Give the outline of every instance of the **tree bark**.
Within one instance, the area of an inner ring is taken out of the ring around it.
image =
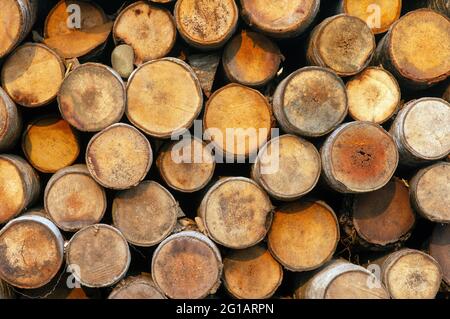
[[[15,144],[19,138],[21,133],[22,125],[21,117],[16,105],[2,88],[0,88],[0,151],[4,151],[12,148]]]

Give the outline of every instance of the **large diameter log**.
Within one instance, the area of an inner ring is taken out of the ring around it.
[[[146,137],[135,128],[129,125],[121,123],[118,123],[110,126],[92,137],[86,149],[86,164],[89,171],[93,178],[101,185],[107,188],[116,189],[127,189],[137,185],[144,179],[149,170],[153,160],[153,155],[151,146]]]
[[[160,290],[168,297],[174,299],[199,299],[215,293],[220,285],[220,280],[222,273],[222,261],[220,253],[217,247],[209,238],[198,232],[194,231],[183,231],[169,237],[162,242],[154,252],[151,264],[152,274],[153,280]]]
[[[199,49],[208,50],[219,48],[223,46],[233,34],[237,26],[239,12],[234,0],[180,0],[176,2],[174,13],[176,24],[181,37],[190,45]]]
[[[113,31],[113,35],[115,43],[125,43],[131,46],[134,50],[135,64],[138,65],[151,60],[162,58],[170,52],[175,43],[177,31],[173,17],[167,9],[153,6],[144,1],[140,1],[132,4],[124,9],[115,20]]]
[[[120,75],[110,67],[97,63],[86,63],[79,66],[67,75],[62,84],[58,96],[58,101],[59,109],[64,119],[80,131],[93,132],[99,131],[119,121],[122,117],[125,111],[126,99],[125,85]]]
[[[334,131],[326,140],[321,149],[322,165],[323,176],[326,182],[335,190],[342,193],[361,193],[374,191],[379,189],[386,185],[392,177],[397,167],[399,156],[396,145],[392,137],[379,125],[369,122],[355,122],[344,124]]]
[[[340,76],[349,76],[357,74],[365,68],[371,61],[376,45],[374,35],[366,23],[362,20],[356,17],[341,14],[325,19],[313,30],[308,44],[307,59],[310,65],[314,65],[327,67],[333,70]]]
[[[2,88],[0,88],[0,151],[4,151],[13,147],[20,136],[22,126],[22,122],[16,105]]]
[[[129,247],[127,242],[123,235],[116,228],[103,224],[97,224],[83,228],[74,235],[69,242],[66,248],[66,259],[67,265],[71,266],[73,276],[79,282],[86,287],[97,288],[110,286],[120,281],[125,275],[129,267],[131,259]]]
[[[348,103],[345,85],[341,79],[331,70],[320,67],[306,67],[296,71],[290,75],[279,84],[273,96],[273,110],[279,124],[286,132],[309,137],[316,137],[325,135],[332,131],[343,121],[347,114],[348,108]]]
[[[199,216],[207,234],[217,243],[233,249],[243,249],[253,246],[262,241],[269,229],[272,221],[272,212],[273,208],[269,198],[265,192],[253,181],[249,179],[241,177],[231,177],[221,179],[209,189],[202,201],[198,211]]]
[[[144,275],[140,275],[135,277],[129,277],[125,279],[118,283],[114,289],[107,298],[110,299],[118,299],[122,300],[129,299],[164,299],[166,298],[163,293],[159,291],[159,290],[152,280],[151,276]]]
[[[313,22],[319,10],[320,4],[320,0],[296,0],[277,2],[269,0],[241,0],[242,16],[248,25],[255,29],[272,37],[279,38],[291,38],[301,35]]]
[[[185,63],[179,59],[171,58],[166,58],[162,59],[150,61],[142,65],[132,73],[128,81],[127,88],[127,100],[126,114],[129,120],[148,135],[159,138],[169,138],[173,133],[190,127],[201,111],[203,102],[203,96],[200,84],[193,70]]]
[[[390,131],[393,136],[398,148],[400,155],[400,163],[407,166],[414,166],[420,164],[445,158],[450,153],[450,103],[438,98],[421,98],[421,99],[410,101],[401,109],[391,127]]]
[[[65,68],[63,61],[54,51],[44,45],[36,43],[28,43],[19,47],[8,57],[3,66],[1,73],[1,80],[2,86],[12,99],[17,103],[23,106],[30,107],[38,107],[48,104],[54,100],[64,78]]]
[[[434,228],[429,244],[428,249],[429,253],[439,264],[441,268],[443,275],[443,279],[447,286],[450,286],[450,224],[437,224]]]
[[[389,31],[379,43],[374,58],[374,64],[381,64],[396,77],[401,85],[407,88],[418,89],[423,89],[446,79],[450,73],[450,19],[426,8],[409,12],[396,22],[392,26]]]
[[[321,161],[319,153],[313,144],[301,138],[294,135],[283,135],[269,141],[259,152],[252,169],[252,178],[267,191],[269,195],[278,200],[287,201],[295,200],[305,195],[315,187],[319,179],[321,171]]]
[[[9,222],[0,232],[0,277],[13,286],[27,289],[38,288],[48,283],[58,272],[62,265],[64,257],[64,240],[59,230],[49,219],[36,215],[26,215],[15,219]]]
[[[45,189],[44,198],[44,203],[45,209],[49,216],[59,228],[65,231],[69,231],[73,232],[89,225],[96,224],[102,219],[107,207],[105,191],[90,175],[86,165],[74,165],[60,170],[50,178]]]
[[[2,154],[0,158],[0,224],[2,224],[13,218],[23,211],[37,199],[40,191],[40,184],[38,175],[26,161],[18,156]]]
[[[273,258],[268,250],[258,245],[247,249],[230,252],[223,260],[223,277],[224,285],[228,292],[234,297],[241,299],[263,299],[270,298],[281,284],[283,277],[283,271],[281,265]]]

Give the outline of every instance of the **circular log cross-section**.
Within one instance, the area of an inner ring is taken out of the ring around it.
[[[28,160],[34,168],[41,172],[48,173],[53,173],[65,167],[72,165],[77,158],[80,152],[80,147],[76,133],[68,123],[59,117],[50,116],[38,119],[30,123],[24,133],[22,139],[22,148],[25,155]]]
[[[137,185],[144,179],[149,170],[153,160],[153,155],[151,146],[146,137],[135,128],[127,124],[119,123],[110,126],[92,137],[86,149],[86,164],[89,171],[93,178],[101,185],[107,188],[116,189],[127,189]]]
[[[330,68],[340,76],[349,76],[357,74],[365,68],[370,62],[376,47],[375,38],[371,30],[364,21],[356,17],[341,14],[326,19],[322,22],[312,31],[308,46],[307,57],[309,64]]]
[[[313,137],[322,136],[329,133],[343,121],[347,114],[348,109],[348,105],[346,90],[344,83],[334,72],[328,69],[320,67],[306,67],[296,71],[290,75],[279,84],[273,96],[273,110],[278,122],[284,131],[304,136]]]
[[[203,199],[198,210],[198,214],[209,236],[216,242],[226,247],[234,249],[244,249],[255,245],[263,240],[270,226],[272,219],[272,206],[270,200],[265,192],[253,181],[249,179],[241,177],[229,177],[220,180],[210,188]]]
[[[297,199],[303,196],[312,190],[316,185],[319,179],[321,171],[321,162],[320,155],[314,145],[307,141],[294,135],[283,135],[269,141],[266,145],[261,148],[252,169],[252,178],[268,192],[273,198],[284,201],[288,201]]]
[[[17,106],[15,104],[3,89],[0,86],[0,151],[12,148],[17,141],[19,139],[22,127],[22,123],[20,119],[20,115],[18,112]]]
[[[241,0],[242,14],[243,19],[253,28],[270,36],[276,38],[289,38],[298,36],[304,32],[313,22],[319,10],[320,4],[320,0],[294,0],[284,1],[262,0]]]
[[[443,274],[443,279],[447,286],[450,286],[450,224],[436,224],[431,237],[428,250],[430,255],[438,262],[442,270]]]
[[[64,119],[80,131],[93,132],[99,131],[119,121],[125,112],[126,98],[125,86],[119,74],[110,67],[96,63],[87,63],[81,65],[68,74],[61,86],[58,96],[59,109]]]
[[[332,133],[327,139],[323,145],[321,150],[322,164],[322,169],[325,181],[335,190],[342,193],[361,193],[374,191],[381,188],[387,184],[392,177],[397,167],[399,156],[395,142],[389,134],[379,125],[369,122],[350,122],[341,126]]]
[[[173,58],[166,58],[162,59],[150,61],[142,65],[132,73],[128,81],[127,90],[127,100],[126,114],[129,120],[148,135],[159,138],[169,138],[174,133],[190,127],[201,111],[203,103],[203,95],[201,87],[197,77],[191,67],[181,60]]]
[[[175,43],[177,31],[173,17],[167,9],[157,7],[149,4],[143,1],[139,1],[130,5],[121,12],[115,21],[113,29],[113,35],[116,43],[125,43],[131,46],[134,50],[135,64],[138,65],[151,60],[162,58],[170,52]]]
[[[134,277],[129,277],[121,281],[113,290],[108,297],[108,299],[134,299],[132,300],[141,299],[165,299],[165,297],[159,290],[153,282],[150,276],[142,275]]]
[[[126,44],[122,44],[115,47],[111,54],[111,64],[114,70],[118,72],[119,75],[123,78],[128,78],[134,70],[134,61],[135,57],[133,48]]]
[[[85,165],[74,165],[60,170],[50,178],[45,189],[44,198],[44,203],[45,209],[50,217],[58,227],[65,231],[73,232],[90,225],[98,223],[102,219],[107,207],[105,191],[90,175]]]
[[[138,246],[147,247],[156,245],[172,233],[175,228],[180,209],[175,199],[164,187],[157,183],[152,181],[145,181],[133,188],[118,193],[113,202],[112,210],[112,214],[114,226],[120,230],[129,243]]]
[[[113,285],[122,279],[128,270],[131,260],[129,247],[127,241],[119,231],[113,227],[103,224],[96,224],[84,228],[77,232],[71,239],[66,248],[66,259],[67,265],[72,266],[73,275],[83,286],[94,288],[99,288]]]
[[[189,44],[197,48],[206,50],[217,49],[224,45],[234,32],[237,25],[239,13],[238,9],[234,0],[178,0],[175,5],[174,14],[177,27],[182,38]]]
[[[215,293],[220,284],[220,280],[222,272],[222,261],[220,253],[217,247],[209,238],[198,232],[194,231],[183,231],[167,238],[160,244],[154,253],[151,264],[152,276],[154,282],[164,294],[173,299],[201,299],[211,294]]]
[[[2,86],[12,99],[17,103],[26,107],[38,107],[48,104],[54,100],[59,90],[65,74],[65,67],[60,57],[53,51],[44,45],[36,43],[28,43],[19,47],[8,57],[3,66],[1,73],[1,82]]]
[[[4,226],[0,232],[0,278],[12,285],[16,287],[28,289],[38,288],[43,286],[51,281],[59,271],[63,263],[64,255],[64,240],[58,228],[49,220],[43,217],[36,215],[28,215],[14,219]]]
[[[234,37],[226,46],[224,50],[222,61],[226,76],[230,81],[253,87],[260,87],[266,84],[276,76],[281,62],[281,53],[277,45],[265,36],[254,32],[245,31]]]
[[[283,271],[281,265],[274,259],[266,248],[259,246],[255,246],[250,248],[242,250],[237,250],[232,252],[225,257],[223,261],[223,274],[224,285],[230,294],[235,297],[241,299],[263,299],[270,298],[281,284],[283,277]]]

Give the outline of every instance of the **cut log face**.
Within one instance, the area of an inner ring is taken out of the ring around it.
[[[273,105],[274,113],[280,126],[287,132],[305,136],[313,137],[322,136],[330,132],[340,124],[346,116],[348,111],[346,90],[343,81],[332,71],[328,69],[320,67],[306,67],[294,72],[279,84],[274,94],[273,101]]]
[[[92,138],[87,147],[86,154],[86,163],[89,171],[92,176],[98,183],[107,188],[116,189],[127,189],[137,185],[144,179],[149,170],[153,160],[153,156],[151,146],[145,136],[132,126],[121,123],[113,125],[98,133]]]
[[[177,33],[175,23],[172,16],[168,10],[150,5],[146,2],[140,1],[132,4],[123,10],[117,18],[114,24],[113,33],[114,39],[116,43],[123,42],[133,47],[135,54],[135,64],[138,65],[148,61],[161,58],[167,55],[175,44],[176,36]]]
[[[65,167],[72,165],[77,158],[80,152],[80,146],[76,134],[67,122],[60,118],[52,116],[38,119],[30,123],[23,135],[22,142],[22,148],[25,155],[29,162],[39,171],[46,173],[53,173]]]
[[[379,189],[386,185],[392,177],[397,167],[399,155],[394,141],[390,135],[379,125],[368,122],[352,122],[343,125],[338,128],[327,138],[321,150],[322,164],[322,170],[324,174],[325,181],[335,190],[342,193],[361,193],[374,191]]]
[[[119,74],[110,67],[96,63],[87,63],[81,65],[68,74],[61,86],[58,96],[58,102],[60,111],[65,120],[80,131],[93,132],[99,131],[119,121],[125,112],[126,98],[125,86]]]
[[[239,12],[234,0],[181,0],[176,2],[174,14],[178,30],[183,39],[189,44],[200,49],[215,49],[223,46],[235,31],[237,24]]]
[[[381,68],[375,67],[370,67],[346,83],[349,108],[349,113],[354,120],[364,121],[368,121],[381,124],[390,119],[396,112],[401,102],[401,93],[400,88],[395,78],[387,71]]]
[[[66,249],[66,258],[67,264],[73,266],[73,276],[83,285],[87,287],[96,288],[111,286],[121,280],[127,271],[131,260],[129,248],[127,241],[119,231],[113,227],[103,224],[98,224],[84,227],[74,235],[70,241]]]
[[[134,61],[135,57],[133,48],[126,44],[121,44],[116,47],[112,52],[111,57],[111,62],[113,69],[117,71],[122,78],[128,78],[134,70]]]
[[[44,202],[45,208],[51,218],[59,228],[65,231],[76,231],[86,226],[98,223],[102,219],[107,207],[105,191],[90,175],[85,165],[75,165],[60,170],[51,177],[46,187],[44,197]]]
[[[38,107],[52,102],[56,96],[64,78],[65,68],[62,60],[55,52],[42,44],[34,43],[27,43],[16,49],[8,58],[3,66],[1,74],[1,80],[2,86],[12,99],[19,104],[28,107]]]
[[[192,231],[184,231],[171,236],[162,242],[153,254],[152,263],[152,276],[155,283],[169,298],[176,299],[201,299],[211,294],[215,293],[220,284],[220,280],[222,272],[222,261],[220,253],[215,244],[207,237],[198,232]]]
[[[204,197],[198,211],[198,214],[209,236],[216,242],[224,246],[234,249],[244,249],[255,245],[261,241],[265,236],[270,226],[272,219],[272,206],[268,196],[255,182],[249,179],[241,177],[229,177],[221,180],[214,184]]]
[[[429,247],[429,252],[432,257],[436,259],[440,266],[443,273],[443,279],[446,284],[450,286],[450,224],[437,224],[434,229],[430,240]]]
[[[49,220],[40,216],[29,215],[20,217],[8,223],[0,232],[0,277],[13,286],[27,289],[38,288],[48,283],[58,272],[62,266],[64,255],[64,241],[62,236],[57,227]],[[21,255],[21,259],[16,257]]]
[[[201,111],[203,102],[203,96],[200,84],[194,72],[187,64],[180,60],[173,58],[166,58],[158,60],[150,61],[140,66],[129,78],[127,89],[128,99],[126,111],[126,115],[131,122],[150,136],[161,138],[169,138],[173,133],[190,127]]]
[[[261,246],[255,246],[248,249],[233,251],[224,258],[223,262],[224,266],[223,270],[224,274],[223,276],[224,284],[229,293],[233,296],[240,299],[261,299],[270,298],[281,284],[283,277],[283,271],[281,266],[271,255],[267,249]]]
[[[150,276],[143,275],[133,277],[129,277],[121,281],[114,289],[109,296],[108,299],[165,299],[165,297],[159,290],[153,282]]]
[[[2,88],[0,88],[0,151],[5,151],[3,150],[9,149],[14,146],[14,145],[20,136],[22,124],[16,105]]]

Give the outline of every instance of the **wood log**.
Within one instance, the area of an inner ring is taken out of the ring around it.
[[[150,61],[142,65],[136,69],[129,79],[127,87],[127,100],[126,114],[130,122],[150,136],[161,138],[167,138],[183,129],[188,129],[199,114],[202,108],[203,98],[201,86],[193,70],[185,63],[179,59],[171,58],[166,58],[162,59]]]
[[[444,93],[442,98],[448,102],[450,103],[450,85],[448,85],[447,88]]]
[[[229,248],[236,249],[244,249],[255,245],[262,241],[269,230],[272,220],[272,212],[273,208],[269,198],[265,192],[252,180],[242,177],[228,177],[220,180],[213,185],[208,191],[204,197],[198,210],[198,220],[202,225],[208,235],[212,239],[217,243]]]
[[[237,26],[239,12],[234,0],[180,0],[176,2],[174,13],[176,24],[181,37],[190,45],[196,48],[204,50],[210,50],[222,47],[234,33]]]
[[[80,145],[78,139],[77,134],[66,121],[58,117],[51,115],[34,120],[29,124],[22,137],[22,149],[27,159],[34,168],[41,172],[48,173],[53,173],[65,167],[72,165],[76,160],[80,152]]]
[[[125,85],[121,77],[116,71],[109,67],[98,63],[85,63],[76,68],[66,76],[58,94],[58,101],[59,109],[64,119],[80,131],[89,132],[97,132],[119,121],[122,117],[125,111],[126,99]]]
[[[261,246],[256,246],[246,249],[233,251],[226,256],[223,261],[223,277],[224,285],[229,293],[235,298],[244,299],[265,299],[270,298],[281,284],[283,277],[283,271],[281,265],[274,259],[266,248]]]
[[[429,8],[444,15],[445,15],[450,18],[450,2],[446,0],[420,0],[419,2],[419,6]]]
[[[316,185],[319,179],[321,171],[321,162],[320,155],[314,145],[303,139],[294,135],[283,135],[269,141],[259,152],[255,162],[252,167],[252,178],[262,187],[267,191],[269,195],[278,200],[287,201],[296,200],[310,192]]]
[[[129,299],[167,299],[159,290],[152,280],[151,276],[143,275],[132,277],[128,277],[120,282],[109,295],[108,299],[122,299],[120,300]]]
[[[308,45],[307,54],[307,60],[310,65],[315,65],[329,68],[333,70],[340,76],[349,76],[354,75],[362,71],[370,62],[376,47],[375,38],[368,25],[361,19],[349,15],[341,14],[326,19],[313,29]]]
[[[450,19],[434,11],[427,9],[420,9],[406,14],[391,26],[390,30],[379,43],[374,57],[373,64],[377,65],[381,64],[394,75],[403,87],[413,89],[423,89],[446,79],[450,74]]]
[[[198,78],[201,86],[206,97],[210,97],[216,74],[219,64],[221,60],[221,55],[217,53],[197,54],[189,55],[187,59],[190,66],[191,66]]]
[[[86,165],[92,177],[101,185],[107,188],[122,190],[130,188],[139,184],[145,177],[149,170],[153,160],[153,155],[151,146],[146,137],[135,128],[129,125],[121,123],[118,123],[110,126],[92,137],[86,149]]]
[[[313,22],[319,10],[320,4],[320,0],[298,0],[278,2],[267,0],[241,0],[242,16],[246,23],[253,28],[272,37],[279,38],[290,38],[298,36],[305,32]]]
[[[162,242],[154,252],[151,265],[153,281],[166,296],[173,299],[200,299],[215,293],[220,284],[220,280],[222,273],[222,261],[220,253],[217,247],[209,238],[198,232],[194,231],[183,231],[169,237]]]
[[[74,165],[60,170],[50,178],[45,189],[44,196],[44,204],[46,212],[58,227],[64,231],[75,232],[86,226],[99,223],[103,217],[107,207],[105,191],[90,175],[86,165]]]
[[[20,137],[22,127],[22,123],[21,118],[16,105],[2,88],[0,86],[0,151],[4,151],[12,148]]]
[[[12,289],[7,283],[0,279],[0,300],[10,299],[14,299],[15,296],[13,291]]]
[[[114,285],[122,279],[126,273],[129,267],[131,259],[129,247],[127,242],[123,235],[115,228],[111,226],[103,224],[98,224],[85,227],[76,233],[69,242],[66,248],[66,259],[67,265],[72,265],[73,276],[84,286],[94,288],[106,287]]]
[[[443,275],[443,280],[447,286],[450,286],[450,224],[438,224],[434,226],[428,248],[429,253],[439,264],[441,268]]]
[[[165,57],[171,50],[175,43],[177,33],[174,20],[170,12],[166,9],[151,5],[147,2],[139,1],[130,5],[123,10],[115,20],[113,30],[113,36],[116,44],[125,43],[129,45],[134,49],[135,57],[135,64],[139,65],[148,61]]]
[[[374,191],[379,189],[386,185],[392,177],[397,167],[399,155],[393,138],[379,125],[369,122],[359,122],[357,121],[344,124],[334,131],[326,140],[321,149],[323,177],[327,184],[335,190],[342,193],[361,193]]]
[[[40,190],[40,186],[39,177],[30,165],[23,159],[15,155],[11,155],[1,154],[0,159],[0,224],[3,224],[16,216],[37,200]]]
[[[348,108],[348,101],[345,86],[342,80],[331,70],[320,67],[306,67],[298,70],[291,74],[278,85],[273,97],[273,110],[279,124],[284,131],[302,136],[315,137],[322,136],[329,133],[337,127],[343,121],[347,114]]]
[[[134,70],[134,61],[135,57],[133,48],[126,44],[121,44],[116,47],[112,52],[111,57],[111,64],[114,70],[123,78],[128,78]]]

